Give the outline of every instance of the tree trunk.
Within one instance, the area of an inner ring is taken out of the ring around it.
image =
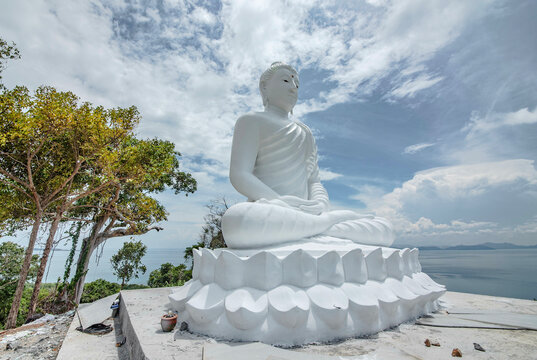
[[[30,318],[35,312],[37,304],[38,297],[43,276],[44,275],[49,256],[59,224],[63,214],[61,210],[58,210],[50,229],[49,234],[41,260],[34,286],[32,296],[30,301],[29,310],[27,318]]]
[[[75,278],[78,274],[79,277],[76,284],[75,289],[75,303],[78,305],[82,296],[83,291],[84,287],[85,279],[92,253],[97,246],[96,240],[98,236],[100,231],[106,222],[110,218],[107,216],[101,216],[97,221],[91,231],[90,236],[84,239],[82,245],[81,250],[77,264]]]
[[[84,288],[86,274],[89,266],[89,262],[92,254],[95,248],[93,244],[93,238],[88,238],[88,242],[82,245],[88,247],[88,251],[85,255],[85,258],[82,258],[84,254],[82,250],[81,251],[77,265],[77,271],[80,271],[82,275],[79,278],[76,284],[75,289],[75,303],[78,305],[80,302]],[[78,270],[80,266],[82,267]]]
[[[41,224],[42,210],[38,209],[36,213],[35,220],[32,229],[27,250],[26,248],[25,258],[22,266],[18,283],[14,296],[11,308],[5,325],[6,329],[12,328],[16,326],[17,317],[23,292],[26,281],[30,267],[34,248],[38,233],[39,228]]]

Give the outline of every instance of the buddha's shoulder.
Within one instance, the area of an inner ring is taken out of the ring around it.
[[[265,113],[261,112],[251,112],[243,115],[238,118],[236,124],[238,125],[242,125],[242,124],[251,126],[253,125],[258,126],[263,123],[268,122],[269,122],[269,119]]]

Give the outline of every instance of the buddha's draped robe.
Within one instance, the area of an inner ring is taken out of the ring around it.
[[[349,220],[348,211],[346,216],[341,216],[341,211],[327,211],[320,215],[313,215],[305,213],[300,210],[277,205],[264,199],[254,201],[250,198],[248,203],[240,203],[231,207],[224,216],[222,223],[224,239],[230,248],[253,248],[296,240],[301,240],[305,237],[320,235],[328,235],[364,244],[388,246],[393,242],[393,233],[390,223],[385,219],[378,217],[357,215]],[[271,135],[261,140],[253,172],[255,176],[281,196],[292,195],[305,199],[311,199],[309,183],[320,183],[316,144],[310,129],[300,122],[292,122]]]
[[[301,198],[308,199],[308,182],[312,176],[318,176],[317,157],[316,147],[310,130],[304,124],[296,122],[292,122],[268,137],[262,140],[260,144],[253,173],[258,178],[277,193],[281,195],[293,195]]]

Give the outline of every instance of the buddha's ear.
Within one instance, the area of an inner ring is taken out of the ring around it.
[[[263,105],[266,107],[268,104],[268,98],[266,94],[266,83],[265,81],[261,81],[260,84],[259,88],[262,98]]]

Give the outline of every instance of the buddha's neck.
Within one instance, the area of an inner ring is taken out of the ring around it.
[[[288,119],[288,112],[285,110],[279,107],[269,104],[265,107],[265,111],[274,115],[279,118],[284,119]]]

